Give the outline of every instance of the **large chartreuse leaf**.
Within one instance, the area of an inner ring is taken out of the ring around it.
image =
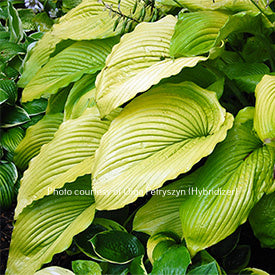
[[[275,192],[265,196],[255,205],[250,214],[249,219],[252,228],[255,235],[260,241],[263,247],[275,248],[275,237],[274,239],[275,233]]]
[[[107,6],[112,7],[113,10],[118,11],[126,15],[131,15],[131,17],[137,20],[139,18],[140,12],[143,6],[143,2],[137,2],[134,0],[124,0],[120,1],[119,10],[118,9],[118,1],[114,0],[101,1],[93,0],[85,0],[79,5],[73,9],[60,19],[59,23],[53,26],[52,34],[62,39],[84,40],[111,37],[120,33],[122,29],[122,19],[114,32],[114,24],[117,18],[110,15],[110,11],[106,8]],[[135,5],[137,5],[135,13],[131,14]],[[148,14],[144,19],[146,21],[151,18]],[[149,7],[145,10],[149,13]]]
[[[51,53],[53,53],[56,47],[56,43],[57,45],[61,40],[60,38],[56,37],[49,32],[44,34],[43,38],[39,41],[37,43],[34,49],[32,49],[29,59],[25,61],[23,68],[23,72],[17,84],[18,84],[19,87],[25,87],[28,83],[35,75],[38,71],[44,64],[48,62]]]
[[[123,36],[119,44],[114,47],[111,53],[106,60],[106,65],[98,76],[96,82],[96,99],[100,112],[103,116],[109,113],[114,109],[124,103],[133,98],[137,93],[144,92],[157,83],[162,79],[178,74],[184,67],[193,67],[199,62],[208,58],[200,56],[189,58],[182,58],[174,59],[170,57],[169,52],[171,38],[174,32],[174,28],[177,21],[175,17],[169,15],[157,22],[151,23],[142,23],[137,26],[133,32]]]
[[[1,209],[4,209],[10,207],[15,196],[15,190],[14,186],[17,180],[18,176],[17,170],[15,165],[12,162],[2,161],[0,163],[0,203]]]
[[[172,38],[170,52],[173,57],[186,56],[194,56],[207,53],[215,47],[220,47],[224,39],[227,38],[230,33],[235,32],[248,32],[254,34],[263,32],[262,27],[262,15],[260,14],[240,13],[233,15],[217,11],[197,11],[199,12],[184,13],[180,16],[175,28],[175,32]]]
[[[259,10],[253,3],[251,0],[217,0],[213,1],[203,0],[176,0],[178,1],[170,0],[158,0],[156,1],[156,5],[157,7],[168,6],[179,6],[187,8],[193,11],[198,10],[221,10],[234,12],[245,11],[253,11],[258,12]],[[257,2],[260,8],[265,9],[267,4],[267,0],[261,0],[257,1],[254,2]],[[268,12],[271,9],[267,9]]]
[[[74,273],[70,270],[57,266],[49,266],[51,267],[47,267],[40,270],[34,273],[34,275],[75,275],[75,273]]]
[[[103,136],[95,157],[95,165],[93,170],[95,198],[98,209],[116,209],[136,200],[139,196],[143,196],[148,191],[161,187],[166,180],[177,178],[178,174],[188,172],[195,163],[212,152],[216,144],[225,138],[227,130],[232,127],[233,117],[220,106],[215,93],[203,89],[191,82],[185,82],[178,84],[164,84],[154,88],[150,91],[133,100],[112,123],[107,133]]]
[[[152,235],[157,233],[166,231],[170,231],[178,235],[178,236],[182,236],[182,231],[180,217],[179,213],[179,209],[183,201],[187,199],[189,194],[190,189],[194,183],[194,180],[196,173],[192,173],[192,174],[180,180],[166,186],[160,189],[156,190],[150,192],[153,196],[143,207],[139,209],[135,216],[133,223],[133,230],[140,231]]]
[[[67,249],[71,244],[73,236],[87,228],[93,219],[95,210],[94,201],[93,197],[87,193],[91,190],[91,185],[90,174],[86,176],[79,178],[73,183],[65,185],[63,189],[56,190],[56,193],[41,199],[26,207],[18,217],[13,231],[7,269],[6,274],[32,274],[42,266],[42,264],[51,261],[53,255]],[[80,190],[86,190],[86,195],[80,195]]]
[[[65,43],[61,40],[73,39],[71,40],[92,40],[112,37],[119,34],[122,29],[122,19],[114,32],[113,29],[115,22],[117,18],[113,18],[105,7],[103,3],[96,0],[85,0],[80,4],[65,15],[60,19],[59,23],[54,25],[51,31],[45,34],[41,41],[39,41],[28,61],[25,63],[23,74],[19,82],[19,85],[24,87],[44,64],[49,60],[50,56],[55,50],[57,44],[60,43]],[[134,0],[124,0],[120,2],[120,11],[125,15],[131,15],[136,2],[137,4],[136,11],[132,18],[137,19],[140,15],[143,6],[142,2]],[[111,7],[118,12],[118,1],[114,0],[108,0],[103,2]],[[149,8],[146,8],[146,14],[144,20],[147,21],[151,18]]]
[[[33,201],[52,193],[55,188],[61,188],[66,182],[72,182],[78,177],[90,173],[94,158],[94,154],[99,145],[99,141],[108,128],[112,119],[119,112],[115,112],[105,120],[101,120],[98,111],[95,107],[87,110],[84,114],[78,118],[66,121],[61,124],[52,141],[42,147],[40,153],[30,162],[28,170],[24,174],[22,179],[18,197],[18,202],[15,216],[19,215],[24,207]]]
[[[66,86],[71,82],[78,80],[83,74],[88,73],[92,74],[104,67],[106,57],[110,52],[117,39],[113,38],[104,40],[86,41],[76,42],[55,56],[42,68],[38,72],[25,88],[22,95],[22,101],[30,101],[36,98],[56,93],[58,89]]]
[[[218,145],[198,174],[193,188],[192,195],[187,200],[183,201],[180,212],[182,222],[183,236],[192,255],[205,248],[214,245],[235,231],[239,225],[245,222],[253,206],[258,202],[265,192],[268,192],[272,185],[273,179],[273,169],[275,162],[275,153],[274,148],[264,145],[261,141],[255,134],[253,130],[253,122],[254,110],[252,107],[240,111],[235,121],[234,127],[228,132],[228,136],[222,144]]]
[[[255,93],[256,97],[255,114],[254,127],[258,135],[264,143],[268,144],[275,147],[275,76],[271,76],[266,75],[262,79],[256,88]]]
[[[20,170],[25,170],[27,167],[30,160],[39,153],[40,149],[42,145],[46,144],[52,140],[55,133],[59,127],[63,120],[63,116],[62,112],[57,114],[47,114],[39,121],[34,125],[29,127],[26,132],[26,134],[24,138],[15,150],[14,161],[17,166]]]
[[[95,81],[96,75],[84,75],[80,80],[75,83],[69,94],[69,95],[65,104],[64,115],[65,120],[72,118],[75,118],[82,114],[85,109],[91,104],[89,103],[93,104],[95,91],[94,89],[95,85]]]

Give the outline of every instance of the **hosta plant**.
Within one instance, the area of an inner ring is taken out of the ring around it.
[[[250,247],[238,243],[237,228],[249,218],[255,233],[264,244],[272,244],[272,233],[262,238],[255,219],[261,219],[268,223],[269,215],[258,217],[264,201],[274,191],[275,137],[274,13],[265,1],[188,1],[184,0],[138,1],[133,0],[107,1],[84,0],[58,21],[38,42],[25,62],[18,85],[23,88],[22,100],[24,104],[43,98],[49,100],[44,118],[28,129],[25,137],[16,148],[14,158],[16,164],[25,171],[21,181],[15,213],[15,222],[6,274],[67,274],[72,272],[55,267],[38,270],[46,263],[50,262],[54,254],[64,251],[86,254],[91,260],[72,262],[73,274],[148,274],[219,274],[239,272],[258,272],[248,267]],[[219,263],[213,256],[222,242],[224,246]],[[229,260],[237,258],[233,266]]]

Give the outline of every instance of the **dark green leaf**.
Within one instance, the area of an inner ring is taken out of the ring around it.
[[[222,264],[225,270],[229,273],[237,273],[248,265],[250,258],[251,253],[250,248],[249,246],[245,245],[241,245],[237,246],[235,250],[234,250],[228,255],[224,258],[223,259],[223,264]]]
[[[0,105],[7,101],[9,99],[9,95],[2,89],[0,87]]]
[[[6,128],[16,126],[24,123],[30,120],[29,116],[26,111],[22,108],[17,106],[7,106],[9,105],[5,106],[1,110],[1,126],[2,128]]]
[[[18,11],[20,18],[22,22],[22,26],[25,31],[35,31],[36,29],[36,25],[33,21],[34,16],[35,18],[35,13],[30,9],[18,9]]]
[[[209,248],[209,252],[215,257],[219,258],[223,257],[227,255],[235,249],[239,241],[240,235],[240,229],[237,229],[234,233],[227,237],[226,238],[215,245]]]
[[[78,260],[72,262],[72,268],[75,274],[78,275],[100,275],[102,270],[99,264],[95,262],[86,260]]]
[[[10,35],[10,33],[5,31],[0,31],[0,41],[1,43],[5,41],[9,41]]]
[[[33,19],[34,24],[35,22],[36,27],[39,31],[44,32],[49,31],[54,22],[53,21],[48,15],[46,12],[41,12],[43,13],[38,13]]]
[[[143,260],[144,256],[142,256],[144,255],[136,257],[132,262],[131,262],[129,266],[129,270],[130,274],[136,274],[143,275],[147,275],[147,273],[145,267],[143,263]]]
[[[135,257],[143,255],[145,252],[143,247],[139,240],[134,236],[126,232],[120,231],[104,231],[94,236],[91,240],[95,253],[101,258],[110,262],[119,263],[125,263],[129,262],[135,258]]]
[[[13,163],[4,161],[1,161],[0,164],[0,207],[3,209],[10,207],[15,196],[15,193],[14,186],[16,182],[18,175],[16,168],[16,167]]]
[[[20,46],[12,42],[1,41],[0,46],[0,60],[7,61],[11,60],[12,58],[18,54],[24,54],[25,52],[25,50]]]
[[[7,104],[8,102],[11,106],[12,105],[16,102],[17,98],[17,88],[15,82],[11,80],[7,80],[7,79],[5,80],[0,80],[0,89],[4,90],[8,97]]]
[[[29,115],[30,116],[32,116],[44,113],[46,110],[48,102],[48,100],[43,98],[39,98],[41,99],[36,99],[30,102],[22,103],[22,106]]]
[[[250,214],[249,219],[252,229],[255,235],[261,242],[261,246],[270,248],[275,249],[275,237],[274,239],[275,233],[275,191],[272,194],[266,195],[255,205]]]
[[[76,236],[74,238],[76,244],[83,253],[92,258],[95,259],[99,260],[100,259],[94,251],[93,247],[90,241],[96,234],[105,231],[114,230],[118,231],[118,230],[127,232],[126,231],[122,226],[115,222],[115,221],[102,218],[96,218],[93,222],[87,229]]]
[[[192,265],[189,266],[190,268],[189,272],[186,273],[191,275],[191,274],[195,275],[200,274],[206,274],[217,275],[221,274],[221,270],[218,264],[214,258],[208,253],[204,250],[200,252],[192,259]]]
[[[23,138],[24,136],[25,131],[21,128],[20,127],[17,127],[9,129],[7,131],[3,131],[1,134],[0,140],[2,145],[4,149],[12,153],[13,153],[15,149]]]
[[[188,267],[191,262],[190,254],[189,253],[186,247],[181,245],[182,246],[174,246],[169,249],[164,255],[154,262],[153,269],[151,274],[154,275],[165,275],[167,274],[172,275],[185,274]]]

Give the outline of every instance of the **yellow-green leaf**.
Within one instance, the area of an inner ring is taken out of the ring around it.
[[[133,98],[137,93],[144,92],[157,83],[162,79],[178,74],[184,67],[193,67],[199,62],[208,58],[200,56],[188,58],[181,58],[175,59],[171,58],[169,52],[171,39],[177,19],[170,14],[157,22],[151,23],[142,23],[137,26],[134,31],[122,37],[120,43],[115,46],[106,60],[106,65],[98,76],[96,82],[96,99],[101,115],[103,116],[109,113],[114,109]]]
[[[257,7],[253,3],[251,0],[217,0],[213,1],[203,0],[179,0],[175,1],[171,0],[158,0],[156,1],[156,5],[157,7],[168,6],[179,6],[187,8],[190,10],[194,11],[199,10],[221,10],[233,12],[248,11],[253,11],[257,12],[259,11]],[[265,10],[267,4],[267,0],[260,0],[254,2],[258,3],[259,7]],[[266,10],[271,12],[270,8]]]
[[[186,241],[189,250],[191,255],[195,255],[198,251],[202,250],[219,242],[234,232],[238,226],[245,222],[251,209],[270,188],[273,181],[273,169],[275,162],[275,152],[273,148],[262,144],[261,140],[255,135],[252,128],[253,124],[254,109],[251,107],[241,111],[236,117],[234,127],[229,131],[226,140],[217,146],[217,147],[207,160],[204,166],[201,168],[193,187],[192,196],[189,196],[187,200],[183,201],[180,211],[183,233],[183,237]]]
[[[92,74],[104,67],[106,57],[110,52],[117,39],[111,37],[111,39],[91,41],[83,41],[75,43],[55,56],[42,68],[38,72],[27,85],[23,91],[22,98],[22,102],[28,101],[45,96],[56,93],[58,89],[66,86],[70,83],[80,79],[83,74],[88,73]]]
[[[142,196],[148,191],[162,186],[165,181],[176,178],[179,174],[187,172],[202,158],[210,154],[218,142],[222,141],[226,136],[227,130],[232,127],[233,116],[225,111],[220,105],[214,92],[207,91],[190,82],[185,82],[178,84],[164,84],[154,88],[150,91],[133,100],[112,123],[108,131],[103,137],[95,156],[95,165],[93,171],[93,186],[95,193],[96,205],[99,210],[120,208]]]
[[[275,76],[265,75],[257,86],[255,92],[256,99],[255,112],[254,123],[254,127],[258,135],[264,143],[275,147]]]
[[[15,151],[14,160],[17,167],[21,170],[25,170],[27,167],[30,160],[39,153],[41,146],[51,141],[55,133],[59,127],[63,120],[63,114],[59,113],[57,114],[47,114],[39,121],[34,125],[29,127],[26,132],[26,134],[24,138],[17,147]]]
[[[58,130],[55,134],[53,140],[41,148],[40,154],[32,160],[21,181],[18,197],[18,203],[16,209],[16,217],[22,212],[23,208],[34,201],[52,193],[55,188],[61,188],[66,182],[72,182],[78,177],[90,173],[93,165],[95,150],[99,147],[99,142],[102,136],[107,130],[113,117],[119,112],[115,112],[104,121],[100,119],[99,113],[96,107],[85,110],[82,116],[76,119],[67,120],[61,124]]]
[[[72,242],[73,236],[84,230],[89,226],[93,219],[95,211],[94,198],[87,192],[91,192],[91,184],[90,175],[86,175],[75,182],[68,184],[62,189],[56,190],[54,194],[45,197],[35,202],[31,205],[27,206],[19,216],[17,220],[13,231],[7,269],[6,274],[33,274],[37,270],[45,263],[50,262],[54,254],[61,252],[68,248]],[[85,191],[87,195],[80,194],[80,190]]]

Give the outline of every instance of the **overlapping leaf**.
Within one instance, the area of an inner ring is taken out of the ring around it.
[[[86,229],[93,219],[95,210],[94,199],[86,192],[91,191],[91,185],[90,176],[86,175],[75,182],[67,185],[62,189],[56,190],[58,193],[45,197],[35,202],[31,205],[25,208],[18,218],[15,225],[12,237],[10,252],[6,274],[32,274],[42,266],[42,264],[49,262],[54,254],[63,251],[69,247],[72,241],[73,236]],[[80,195],[80,190],[85,190],[87,195]]]
[[[178,74],[184,67],[194,67],[200,61],[206,60],[208,58],[200,56],[189,58],[184,58],[172,59],[169,54],[170,42],[172,36],[174,32],[174,28],[177,21],[175,17],[170,15],[154,23],[142,23],[138,25],[132,33],[124,35],[119,43],[113,49],[106,61],[106,65],[98,76],[96,82],[96,99],[100,112],[103,116],[109,113],[114,109],[131,99],[138,93],[146,91],[152,86],[156,84],[162,79]]]
[[[273,193],[265,196],[259,201],[252,210],[249,217],[249,221],[255,235],[260,241],[263,247],[275,248],[275,241],[274,237],[275,231],[275,191]]]
[[[63,120],[63,114],[60,113],[56,114],[49,114],[44,116],[39,122],[32,126],[27,129],[26,134],[24,138],[15,150],[14,161],[18,168],[22,170],[26,169],[30,160],[39,153],[42,145],[46,144],[52,140],[55,133],[59,127]]]
[[[180,16],[175,28],[175,32],[172,38],[170,51],[171,55],[176,57],[183,56],[193,56],[206,53],[216,47],[220,47],[222,45],[222,41],[232,32],[246,32],[254,34],[263,32],[262,27],[262,15],[260,14],[240,13],[233,15],[217,11],[197,11],[199,12],[188,13],[184,13]]]
[[[183,201],[180,212],[182,222],[183,236],[192,255],[205,248],[217,243],[235,231],[238,226],[246,221],[251,209],[270,188],[273,181],[273,168],[275,161],[275,152],[272,147],[263,145],[261,141],[254,133],[252,129],[254,112],[252,107],[240,112],[236,119],[234,128],[230,130],[226,139],[222,144],[218,145],[214,152],[209,158],[201,170],[194,186],[197,190],[193,196],[189,196],[187,200]]]
[[[233,117],[220,106],[215,93],[203,89],[190,82],[184,82],[179,84],[168,84],[155,87],[149,92],[133,100],[112,123],[110,128],[101,140],[99,148],[96,153],[96,157],[93,175],[94,179],[93,184],[96,202],[98,209],[116,209],[136,200],[139,196],[143,196],[148,191],[161,187],[164,182],[190,170],[195,163],[212,152],[216,144],[224,139],[227,131],[232,125]]]
[[[178,236],[182,236],[182,231],[180,218],[179,209],[183,201],[187,199],[190,192],[190,188],[194,185],[194,180],[196,173],[192,173],[191,175],[184,178],[158,190],[151,192],[153,196],[143,207],[139,209],[135,216],[133,223],[133,230],[140,231],[146,233],[150,235],[156,234],[160,232],[170,231],[178,235]]]
[[[13,163],[4,161],[0,161],[0,201],[1,209],[4,209],[10,206],[14,198],[15,192],[14,186],[16,182],[18,175],[16,167]]]
[[[257,86],[255,92],[256,97],[255,114],[255,118],[254,127],[258,135],[262,141],[274,147],[275,145],[275,87],[275,76],[269,76],[267,75],[262,78],[261,82]]]
[[[158,0],[156,1],[157,7],[168,6],[179,6],[187,8],[193,11],[200,10],[221,10],[234,12],[247,11],[252,11],[259,12],[258,8],[254,5],[252,1],[248,0],[217,0],[213,1],[201,0],[179,0],[175,1],[171,0]],[[263,0],[256,1],[260,8],[265,9],[267,4],[268,3],[264,0]],[[270,9],[267,10],[270,12]]]
[[[64,112],[64,116],[65,120],[72,118],[76,118],[82,114],[89,105],[90,108],[89,103],[93,104],[95,91],[94,89],[95,85],[95,75],[85,75],[85,76],[75,83],[73,87],[70,92],[66,102]]]
[[[25,88],[22,95],[22,101],[30,101],[36,98],[39,98],[46,95],[53,94],[58,91],[58,89],[66,86],[71,82],[78,80],[84,73],[94,73],[104,67],[106,56],[110,53],[112,46],[118,41],[114,38],[111,39],[94,41],[83,41],[74,43],[74,44],[62,51],[54,57],[42,68],[39,71],[35,76],[28,84]]]
[[[45,34],[41,41],[39,41],[28,61],[26,63],[24,67],[24,72],[19,82],[20,85],[24,87],[44,64],[48,62],[50,56],[55,50],[57,44],[64,40],[70,39],[75,40],[92,40],[112,37],[119,34],[122,29],[122,19],[114,32],[113,29],[114,24],[117,18],[112,18],[107,10],[104,10],[105,7],[103,3],[96,0],[85,0],[80,4],[65,15],[60,19],[59,23],[54,25],[52,31]],[[120,4],[120,11],[126,15],[130,15],[135,5],[136,1],[134,0],[123,0]],[[114,0],[108,0],[103,2],[118,12],[118,1]],[[132,17],[136,20],[139,16],[143,5],[141,2],[137,2],[136,12]],[[151,16],[146,15],[144,19],[145,21],[149,20]],[[147,8],[147,14],[149,14],[149,8]]]
[[[41,148],[40,154],[30,162],[29,169],[25,172],[21,182],[15,216],[22,212],[23,208],[28,205],[33,201],[52,193],[55,188],[61,188],[66,182],[72,182],[78,177],[90,173],[93,162],[95,150],[98,148],[99,142],[102,136],[108,129],[110,122],[117,113],[116,111],[104,121],[100,120],[98,109],[95,107],[87,110],[84,114],[78,118],[66,121],[61,124],[58,130],[55,134],[53,140]]]

